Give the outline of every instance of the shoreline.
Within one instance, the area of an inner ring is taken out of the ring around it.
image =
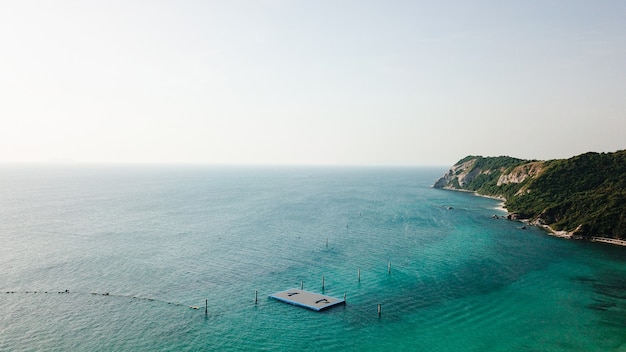
[[[626,247],[626,240],[615,239],[603,237],[592,237],[587,239],[573,235],[576,230],[570,232],[562,230],[558,231],[547,225],[538,223],[529,219],[518,219],[513,221],[518,221],[528,225],[531,225],[537,227],[546,231],[549,236],[574,240],[582,240],[590,242],[597,242]],[[492,196],[480,194],[478,192],[447,187],[444,187],[439,189],[447,190],[470,193],[480,197],[493,199],[501,201],[495,209],[497,210],[501,210],[507,213],[507,215],[513,215],[505,208],[506,198],[499,196]]]
[[[526,219],[525,218],[524,222],[530,225],[539,227],[547,231],[548,235],[561,238],[576,240],[584,240],[590,242],[598,242],[620,246],[626,246],[626,240],[622,240],[618,239],[603,237],[596,237],[584,238],[575,236],[574,233],[576,231],[570,232],[561,230],[561,231],[554,230],[553,228],[548,225],[534,224]]]
[[[475,191],[471,191],[467,190],[459,189],[448,187],[444,187],[439,189],[461,192],[470,193],[476,196],[491,199],[500,201],[496,207],[493,209],[500,210],[507,213],[508,214],[510,214],[506,208],[506,206],[505,208],[506,198],[500,196],[496,196],[484,195],[479,193]]]
[[[520,221],[529,225],[537,227],[546,231],[548,235],[555,237],[563,238],[568,239],[579,239],[574,236],[573,232],[563,231],[564,230],[559,231],[555,230],[551,226],[543,224],[540,224],[532,222],[528,219],[522,219]]]

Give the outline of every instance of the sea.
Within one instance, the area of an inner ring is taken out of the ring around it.
[[[6,165],[0,166],[0,351],[626,351],[626,247],[554,238],[539,229],[502,218],[499,201],[430,187],[447,169],[411,167],[216,166],[189,165]],[[318,312],[270,299],[269,294],[297,287],[346,300],[346,304]]]

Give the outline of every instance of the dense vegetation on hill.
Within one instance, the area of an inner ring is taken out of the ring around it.
[[[459,189],[473,191],[485,195],[505,197],[507,209],[537,223],[549,225],[554,229],[572,232],[577,236],[586,237],[604,237],[626,239],[626,150],[613,153],[588,153],[562,160],[538,161],[530,161],[507,157],[492,157],[468,156],[457,163],[436,183],[434,187]]]

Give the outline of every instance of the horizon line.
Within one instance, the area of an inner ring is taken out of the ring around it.
[[[347,163],[343,164],[339,163],[224,163],[202,162],[189,162],[167,161],[160,162],[138,161],[122,161],[118,162],[108,161],[82,161],[66,160],[58,161],[54,160],[44,161],[0,161],[0,165],[9,166],[197,166],[220,167],[343,167],[350,168],[348,167],[395,168],[444,167],[448,167],[453,164],[436,164],[432,163],[416,164],[406,164],[392,163],[388,164],[380,163]]]

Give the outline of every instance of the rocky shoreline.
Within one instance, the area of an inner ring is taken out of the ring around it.
[[[506,199],[503,197],[484,195],[477,192],[449,187],[441,187],[440,189],[451,191],[470,193],[476,196],[502,201],[496,209],[507,212],[507,215],[503,217],[512,221],[518,221],[528,226],[534,226],[544,230],[548,235],[560,238],[576,240],[586,240],[592,242],[598,242],[621,246],[626,246],[626,241],[624,240],[600,237],[592,237],[589,239],[579,236],[575,234],[578,229],[572,231],[554,230],[551,226],[544,224],[537,220],[533,221],[529,219],[522,219],[518,218],[516,213],[508,212],[505,205]]]
[[[592,242],[598,242],[622,246],[626,246],[626,241],[617,239],[598,237],[585,238],[576,234],[578,228],[572,231],[556,230],[549,225],[543,224],[538,221],[532,221],[529,219],[516,219],[518,218],[510,220],[519,221],[528,225],[537,227],[544,230],[548,235],[560,238],[576,240],[586,240]],[[508,217],[516,215],[513,213],[508,213]],[[507,208],[503,207],[505,210]]]

